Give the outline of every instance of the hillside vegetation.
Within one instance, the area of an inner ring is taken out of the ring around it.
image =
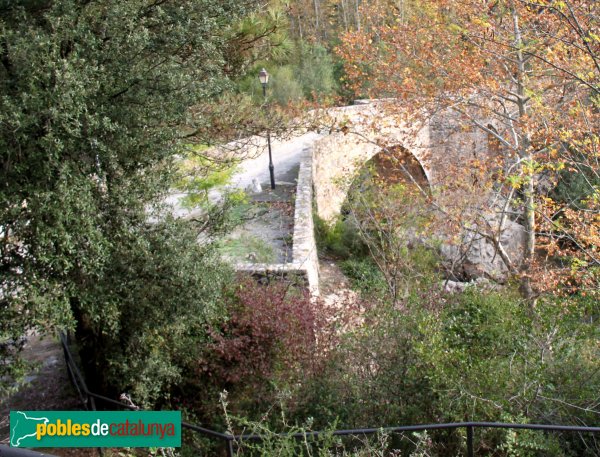
[[[125,392],[141,407],[181,410],[186,420],[233,433],[251,430],[264,436],[263,442],[246,443],[239,455],[382,455],[453,456],[464,452],[466,436],[460,431],[299,441],[275,436],[279,432],[477,420],[600,426],[600,35],[600,4],[593,0],[400,0],[92,0],[0,0],[0,393],[3,398],[18,389],[31,369],[21,355],[28,334],[72,333],[91,389],[115,399]],[[287,134],[293,128],[348,135],[352,125],[302,121],[309,110],[346,105],[359,98],[388,99],[389,118],[404,122],[408,106],[415,122],[426,122],[444,109],[455,114],[463,128],[484,132],[493,161],[464,160],[472,183],[446,170],[466,195],[485,195],[486,205],[446,204],[438,196],[451,190],[413,185],[424,177],[410,177],[411,162],[388,150],[356,175],[340,218],[332,223],[317,220],[318,254],[344,271],[354,292],[332,305],[324,298],[314,299],[294,280],[263,282],[235,274],[218,252],[225,236],[240,220],[241,193],[228,194],[216,204],[208,199],[209,190],[227,183],[244,151],[233,146],[225,158],[210,148],[264,133]],[[600,456],[598,436],[485,429],[475,435],[478,456]],[[475,235],[493,247],[507,275],[478,281],[458,275],[443,255],[448,240],[465,250]],[[163,202],[176,187],[188,192],[187,206],[200,208],[194,219],[175,219]],[[189,435],[180,455],[220,455],[217,443]],[[524,235],[519,257],[503,249],[502,233],[508,223],[520,226]],[[266,99],[256,76],[263,67],[271,74]],[[448,293],[449,281],[462,281],[459,293]]]

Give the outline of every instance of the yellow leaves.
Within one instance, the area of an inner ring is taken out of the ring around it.
[[[553,6],[558,10],[561,11],[565,11],[567,7],[565,2],[563,1],[556,1]]]
[[[591,208],[596,207],[600,207],[600,187],[595,187],[593,191],[589,197],[582,202]],[[598,215],[599,221],[596,222],[600,222],[600,215],[599,216]]]
[[[532,176],[541,169],[540,165],[534,161],[523,161],[521,166],[521,170],[525,176]]]
[[[560,138],[561,140],[566,142],[570,140],[573,136],[573,133],[569,130],[562,130],[560,133]]]
[[[523,181],[521,177],[516,175],[509,175],[511,176],[507,176],[506,180],[509,185],[515,190],[519,189],[523,185]]]
[[[466,31],[462,27],[455,23],[453,23],[449,25],[448,28],[451,32],[456,32],[454,33],[461,34],[465,32]]]
[[[492,24],[482,18],[480,18],[474,17],[476,18],[472,18],[472,24],[480,26],[486,29],[490,29],[493,28]]]

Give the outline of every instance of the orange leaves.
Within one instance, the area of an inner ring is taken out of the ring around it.
[[[484,182],[494,181],[502,198],[511,198],[506,207],[516,221],[532,226],[527,231],[544,253],[554,259],[540,266],[536,271],[542,283],[552,275],[540,271],[560,269],[554,258],[579,260],[578,276],[600,264],[599,229],[600,195],[598,191],[600,154],[598,96],[600,84],[599,40],[594,33],[599,27],[598,2],[572,1],[563,10],[560,2],[537,2],[534,8],[526,1],[493,1],[407,0],[400,15],[386,0],[363,3],[363,11],[370,21],[368,25],[344,37],[337,51],[344,63],[350,87],[362,94],[376,98],[391,97],[398,99],[418,117],[447,109],[459,114],[469,125],[486,131],[488,125],[494,125],[495,142],[488,141],[488,153],[498,159],[493,163],[464,162],[473,172],[467,176],[448,169],[446,174],[455,176],[454,183],[464,180],[476,181],[481,189],[491,189]],[[586,197],[575,199],[566,192],[562,201],[551,200],[566,175],[569,185],[582,187]],[[451,184],[442,191],[450,192],[459,184]]]

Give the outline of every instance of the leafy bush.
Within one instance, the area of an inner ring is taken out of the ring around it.
[[[338,218],[332,226],[321,219],[315,213],[314,217],[315,223],[315,235],[317,244],[319,251],[331,254],[342,259],[348,259],[352,257],[363,257],[369,254],[367,245],[363,242],[357,229],[350,219],[346,219],[342,217]]]
[[[223,312],[221,304],[224,286],[230,281],[230,271],[219,260],[212,247],[198,245],[195,225],[168,218],[161,222],[137,228],[144,233],[122,234],[119,244],[109,251],[110,261],[94,284],[89,285],[90,295],[72,301],[78,324],[77,330],[81,348],[82,361],[87,372],[90,388],[116,397],[123,392],[130,393],[138,405],[149,406],[166,400],[172,387],[181,381],[190,347],[205,344],[208,338],[206,327],[212,322],[222,318]]]
[[[237,455],[294,457],[298,456],[347,457],[395,456],[400,454],[390,450],[391,436],[383,431],[368,435],[335,436],[333,432],[336,427],[336,423],[329,424],[327,428],[319,431],[318,437],[310,434],[315,431],[312,417],[298,424],[290,423],[285,406],[273,408],[258,421],[253,421],[230,415],[228,410],[227,393],[220,396],[229,434],[236,434],[236,430],[244,430],[246,435],[253,435],[261,439],[241,439],[234,442],[234,448],[237,448]],[[430,441],[426,432],[397,435],[396,439],[412,444],[414,451],[411,455],[417,457],[428,455],[426,451],[430,448]],[[270,420],[273,415],[275,420]],[[274,421],[277,425],[273,426]]]
[[[79,318],[80,330],[85,327],[90,357],[104,349],[90,375],[102,383],[111,380],[119,387],[139,385],[141,397],[150,399],[178,377],[169,360],[175,350],[165,349],[169,342],[176,347],[183,316],[193,321],[203,319],[205,309],[213,304],[206,289],[219,284],[217,262],[194,247],[198,233],[176,235],[176,224],[167,223],[148,228],[148,212],[161,203],[173,184],[174,157],[195,128],[185,129],[193,105],[206,103],[232,84],[229,78],[243,70],[245,58],[226,35],[239,18],[259,6],[233,0],[203,0],[168,2],[58,0],[41,3],[34,1],[2,2],[0,101],[0,206],[0,224],[2,235],[2,272],[0,279],[0,393],[14,385],[24,373],[15,347],[5,345],[33,332],[48,334],[75,326],[75,318]],[[157,317],[162,308],[166,315]]]
[[[486,421],[556,423],[562,424],[594,423],[598,420],[594,405],[595,393],[600,387],[597,319],[576,306],[566,303],[541,302],[535,310],[530,309],[514,293],[484,293],[473,290],[452,297],[430,289],[401,303],[402,307],[381,305],[370,312],[364,325],[345,337],[340,345],[330,354],[323,370],[307,382],[295,402],[298,417],[313,417],[317,429],[336,422],[340,428],[477,420]],[[505,456],[594,455],[599,451],[595,442],[574,434],[550,436],[533,432],[516,432],[483,429],[476,434],[477,448]],[[430,455],[448,456],[460,453],[464,445],[464,434],[457,432],[431,432],[432,448]],[[391,445],[406,450],[411,449],[393,441]]]
[[[305,374],[312,371],[316,349],[316,329],[322,322],[309,298],[307,291],[279,278],[271,278],[268,284],[262,284],[253,278],[238,278],[230,289],[224,303],[224,318],[209,329],[209,339],[190,353],[187,375],[179,389],[181,395],[185,392],[203,392],[202,396],[183,399],[205,420],[216,421],[219,409],[219,395],[224,389],[229,392],[233,413],[255,419],[277,399],[278,391],[294,388]]]
[[[250,383],[260,385],[264,380],[272,377],[275,370],[293,370],[296,364],[304,360],[312,351],[314,344],[315,316],[306,290],[298,290],[283,282],[274,282],[268,285],[261,285],[251,278],[242,281],[236,286],[232,296],[227,305],[229,319],[210,331],[211,338],[204,361],[205,370],[229,385],[253,379]]]
[[[383,298],[387,292],[387,284],[385,278],[377,266],[371,259],[366,258],[354,259],[355,258],[344,260],[339,264],[342,271],[351,281],[352,287],[367,296]]]

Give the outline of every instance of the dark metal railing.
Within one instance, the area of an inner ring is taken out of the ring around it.
[[[449,429],[466,429],[466,457],[474,457],[474,429],[492,428],[520,430],[533,430],[551,432],[565,432],[600,433],[600,427],[534,424],[524,424],[489,422],[456,422],[454,423],[444,423],[390,427],[354,429],[327,431],[312,431],[292,433],[280,433],[272,435],[283,438],[304,439],[317,439],[324,436],[366,436],[380,434],[393,434],[397,433]],[[77,366],[68,346],[67,336],[61,333],[60,337],[70,377],[86,409],[96,410],[95,400],[126,409],[137,410],[138,408],[89,391],[82,375]],[[233,457],[236,448],[243,447],[244,442],[259,442],[265,439],[259,434],[242,434],[236,435],[218,432],[198,425],[182,422],[182,428],[198,433],[206,437],[221,441],[225,446],[227,457]],[[0,449],[0,457],[4,455]]]

